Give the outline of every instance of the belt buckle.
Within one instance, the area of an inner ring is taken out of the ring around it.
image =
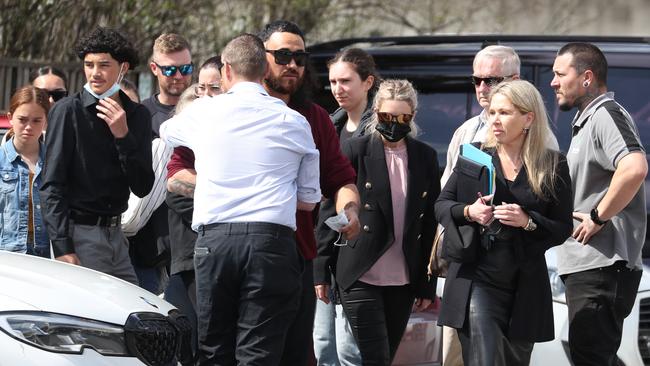
[[[110,217],[109,222],[109,226],[113,227],[121,224],[121,215],[117,215],[119,216],[114,216]]]

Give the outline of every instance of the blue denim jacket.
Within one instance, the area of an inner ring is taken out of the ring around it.
[[[0,250],[33,254],[50,258],[49,239],[44,226],[41,210],[39,191],[41,179],[40,175],[44,159],[44,144],[40,144],[39,161],[37,165],[34,177],[32,191],[35,244],[33,248],[27,246],[28,225],[29,169],[17,152],[13,144],[13,137],[0,147],[0,224]]]

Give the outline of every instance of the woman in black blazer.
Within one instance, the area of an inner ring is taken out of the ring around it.
[[[480,240],[474,241],[476,260],[469,262],[451,262],[445,286],[439,323],[458,329],[465,365],[528,365],[534,342],[547,341],[554,338],[551,292],[544,253],[550,247],[561,244],[572,232],[572,195],[570,178],[566,159],[558,152],[546,148],[544,143],[551,132],[541,95],[531,83],[521,80],[503,82],[493,89],[488,112],[491,125],[483,150],[491,155],[496,174],[495,191],[494,195],[463,202],[464,189],[472,184],[472,179],[457,167],[445,186],[436,204],[436,217],[446,229],[444,246],[458,246],[469,237],[461,235],[460,231],[473,233]]]
[[[362,228],[359,237],[338,248],[335,260],[335,277],[345,313],[357,342],[364,365],[390,365],[401,339],[413,307],[419,310],[426,308],[434,298],[436,278],[427,276],[426,270],[436,225],[434,210],[435,201],[440,191],[436,150],[413,138],[417,128],[413,121],[417,103],[417,93],[407,80],[387,80],[382,82],[375,96],[373,117],[368,125],[369,133],[362,137],[347,140],[342,147],[357,172],[357,183],[361,201],[359,217]]]

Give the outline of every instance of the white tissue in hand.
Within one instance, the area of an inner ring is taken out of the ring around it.
[[[325,220],[325,224],[331,228],[333,230],[339,232],[342,227],[346,226],[349,222],[346,216],[345,215],[343,210],[342,210],[335,216],[333,216]]]

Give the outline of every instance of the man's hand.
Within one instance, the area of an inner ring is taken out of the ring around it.
[[[354,202],[349,202],[344,209],[345,214],[348,220],[348,224],[341,228],[340,232],[346,240],[352,240],[356,239],[359,234],[360,230],[360,224],[358,216],[358,205]]]
[[[96,108],[101,113],[97,113],[97,116],[105,121],[110,129],[111,132],[115,138],[124,138],[128,132],[128,129],[125,112],[118,102],[110,98],[99,100],[99,103]]]
[[[588,244],[589,239],[601,230],[604,225],[598,225],[592,221],[590,215],[585,213],[573,212],[573,217],[581,222],[578,226],[573,232],[572,237],[584,245]]]
[[[326,284],[323,284],[319,285],[315,285],[315,291],[317,299],[322,300],[325,304],[329,304],[330,300],[328,296],[330,286]]]
[[[421,298],[416,298],[413,307],[413,311],[418,312],[424,311],[432,302],[432,300],[431,299]]]
[[[78,257],[75,253],[69,253],[71,254],[66,254],[55,258],[56,260],[76,265],[81,265],[80,261]]]

